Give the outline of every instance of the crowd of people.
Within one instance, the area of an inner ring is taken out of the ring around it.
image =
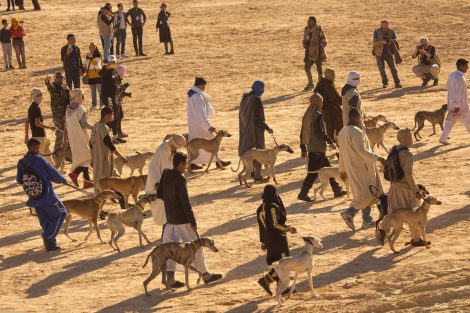
[[[97,20],[103,55],[96,43],[90,43],[84,64],[74,34],[67,35],[67,43],[61,50],[64,73],[57,71],[52,82],[49,76],[44,80],[51,97],[51,108],[54,127],[45,123],[41,111],[44,96],[41,88],[34,88],[31,93],[31,104],[25,124],[25,142],[29,150],[18,164],[17,180],[28,192],[34,184],[33,176],[42,182],[42,192],[39,198],[31,197],[26,204],[35,208],[44,232],[42,237],[46,251],[59,249],[55,238],[67,211],[53,189],[52,182],[66,184],[67,180],[51,166],[55,152],[70,147],[72,163],[69,176],[72,183],[79,187],[78,176],[83,175],[83,187],[98,190],[95,183],[101,178],[115,176],[114,157],[127,161],[115,145],[126,143],[127,134],[122,131],[123,100],[126,95],[125,87],[126,68],[118,62],[120,58],[125,58],[126,28],[131,27],[136,56],[144,56],[142,37],[147,18],[138,1],[134,0],[133,7],[125,14],[122,3],[114,13],[111,4],[105,4],[99,11]],[[308,158],[308,169],[297,198],[307,202],[314,201],[308,194],[318,176],[317,171],[332,165],[326,149],[338,150],[339,163],[338,167],[342,181],[347,180],[352,192],[352,201],[348,208],[340,213],[347,226],[355,231],[354,216],[361,211],[363,229],[374,227],[378,229],[378,239],[382,246],[390,226],[386,217],[378,226],[371,216],[371,206],[377,202],[368,189],[373,184],[381,194],[383,189],[377,163],[387,166],[388,160],[372,151],[366,132],[360,89],[361,74],[352,70],[340,92],[335,88],[336,74],[332,68],[323,70],[323,63],[327,60],[325,32],[314,17],[309,17],[304,33],[302,44],[305,51],[305,69],[308,81],[305,90],[313,90],[300,130],[301,158]],[[194,84],[187,92],[187,113],[188,135],[174,134],[157,147],[150,163],[145,191],[159,198],[150,204],[154,221],[163,227],[162,242],[185,242],[198,239],[196,218],[193,212],[184,175],[188,167],[187,156],[179,151],[194,138],[213,139],[217,131],[210,118],[216,113],[206,92],[207,80],[196,76]],[[262,197],[262,203],[257,210],[262,249],[267,251],[267,265],[289,255],[286,233],[295,233],[297,229],[287,224],[287,211],[274,185],[266,185]],[[266,149],[265,134],[275,133],[265,119],[263,100],[265,82],[254,81],[250,90],[242,95],[239,111],[239,156],[252,149]],[[409,149],[413,143],[410,129],[402,129],[397,132],[399,162],[404,174],[391,183],[386,211],[390,213],[396,208],[416,208],[422,195],[413,177],[413,156]],[[469,62],[460,58],[457,62],[457,70],[450,75],[447,84],[449,110],[440,142],[446,144],[451,129],[457,121],[462,121],[470,133],[470,112],[468,107],[465,75]],[[402,61],[395,31],[389,28],[389,22],[385,19],[373,34],[373,50],[384,88],[388,87],[385,62],[391,71],[396,89],[402,87],[395,64]],[[412,69],[425,87],[432,79],[434,86],[438,84],[440,64],[435,47],[423,36],[412,55],[419,63]],[[20,67],[25,67],[23,37],[25,33],[18,20],[12,20],[12,27],[8,30],[4,19],[1,35],[3,51],[7,54],[6,67],[11,68],[11,50],[7,41],[12,38]],[[174,49],[168,22],[170,14],[163,2],[157,21],[156,27],[165,46],[165,54],[174,54]],[[85,96],[80,84],[89,85],[92,97],[90,110],[97,109],[99,98],[100,118],[96,123],[89,123],[84,103]],[[222,275],[209,273],[202,249],[198,252],[194,266],[201,272],[205,284],[221,279]],[[167,280],[172,288],[179,288],[185,285],[175,279],[175,262],[168,262]],[[257,281],[268,294],[272,294],[269,285],[277,279],[273,270]],[[197,170],[209,162],[210,155],[201,149],[198,159],[193,162],[191,170]],[[255,161],[252,176],[255,182],[261,184],[270,181],[261,174],[261,164]],[[336,198],[346,194],[339,181],[332,177],[329,182]],[[55,143],[52,151],[45,129],[55,130]],[[422,239],[412,230],[412,246],[426,245]],[[314,86],[311,69],[315,64],[319,82]],[[231,161],[221,161],[223,167],[229,165]]]

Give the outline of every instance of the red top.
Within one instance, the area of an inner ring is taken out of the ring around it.
[[[21,39],[26,35],[24,29],[20,26],[18,26],[16,30],[11,27],[10,28],[10,34],[12,39]]]

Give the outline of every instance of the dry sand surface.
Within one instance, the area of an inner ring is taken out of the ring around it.
[[[0,226],[0,308],[32,312],[289,312],[468,312],[470,291],[468,230],[470,209],[469,135],[460,124],[451,135],[452,146],[439,146],[428,125],[422,133],[424,140],[414,145],[416,180],[425,185],[444,205],[431,207],[427,230],[432,249],[403,247],[410,233],[404,232],[396,245],[403,250],[396,255],[376,244],[372,230],[350,232],[338,213],[348,205],[347,199],[331,199],[310,204],[299,203],[296,197],[306,170],[298,148],[301,117],[307,106],[308,94],[301,91],[305,84],[301,38],[307,16],[315,14],[328,37],[329,66],[337,70],[337,87],[341,89],[348,71],[357,70],[362,73],[363,106],[368,114],[382,113],[401,127],[412,127],[414,113],[419,110],[434,110],[446,102],[445,81],[458,57],[468,57],[470,46],[466,38],[470,5],[468,1],[354,1],[325,0],[269,1],[190,0],[169,2],[176,55],[169,57],[163,56],[163,45],[158,44],[155,29],[157,2],[141,1],[149,19],[143,36],[147,57],[125,59],[134,98],[125,101],[124,130],[129,133],[129,143],[118,146],[126,155],[153,150],[167,133],[186,131],[186,93],[196,74],[204,75],[209,82],[207,90],[217,111],[213,119],[214,126],[230,131],[234,136],[221,142],[224,159],[237,161],[239,99],[256,78],[267,82],[264,98],[267,121],[274,130],[279,143],[287,143],[296,149],[295,155],[280,154],[276,167],[280,192],[287,207],[289,224],[298,228],[300,235],[289,235],[291,250],[296,253],[302,250],[301,234],[321,237],[325,248],[315,251],[314,284],[318,297],[310,298],[305,274],[301,276],[298,293],[281,308],[260,289],[256,281],[267,268],[264,254],[259,247],[255,212],[263,186],[247,189],[239,186],[235,174],[229,170],[189,175],[188,186],[201,235],[213,237],[221,251],[217,254],[206,250],[206,259],[211,271],[224,274],[224,280],[209,286],[196,286],[196,276],[191,274],[192,292],[164,293],[158,278],[150,284],[151,297],[144,297],[142,283],[149,273],[149,268],[142,269],[143,260],[160,238],[161,229],[148,217],[142,227],[154,243],[141,250],[136,232],[130,229],[120,241],[122,251],[119,255],[92,235],[87,243],[82,242],[89,227],[84,220],[73,220],[71,233],[80,241],[73,243],[60,233],[58,240],[63,249],[61,253],[47,253],[42,250],[40,225],[25,206],[26,197],[15,181],[16,163],[26,151],[23,141],[23,122],[29,103],[31,87],[44,87],[44,76],[61,69],[60,54],[67,32],[76,34],[78,44],[84,52],[90,41],[99,42],[95,25],[100,1],[42,1],[43,11],[18,13],[26,29],[27,69],[0,73],[1,91]],[[372,31],[383,17],[388,17],[400,40],[404,62],[398,69],[404,88],[382,90],[375,60],[370,54]],[[420,35],[428,35],[438,49],[444,66],[439,87],[423,88],[411,72],[411,52]],[[61,185],[56,190],[64,200],[82,195]],[[47,92],[42,106],[46,124],[52,123]],[[394,143],[395,132],[386,134],[385,144],[389,147]],[[110,234],[104,222],[99,222],[104,239]],[[128,32],[127,52],[133,56],[132,39]],[[88,116],[92,123],[99,118],[96,110]],[[90,104],[89,90],[85,87],[86,107]],[[108,210],[119,208],[109,203]],[[267,135],[268,146],[274,145]]]

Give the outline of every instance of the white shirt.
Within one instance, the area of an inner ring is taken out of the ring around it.
[[[125,29],[126,27],[126,19],[125,12],[118,12],[118,15],[120,19],[120,22],[119,29]]]
[[[469,112],[468,102],[467,97],[467,87],[465,75],[462,71],[456,70],[449,75],[446,87],[448,94],[448,111],[451,112],[458,108],[460,109],[458,113],[464,114]]]
[[[165,141],[158,146],[149,164],[148,174],[145,191],[146,191],[146,194],[154,194],[156,191],[155,184],[160,182],[161,177],[164,170],[173,168],[172,161],[172,153],[170,147],[169,141]]]

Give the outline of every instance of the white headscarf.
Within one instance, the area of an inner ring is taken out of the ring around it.
[[[354,87],[358,87],[358,86],[360,83],[360,73],[355,71],[351,71],[353,72],[349,72],[348,77],[348,79],[347,84],[348,84]]]

